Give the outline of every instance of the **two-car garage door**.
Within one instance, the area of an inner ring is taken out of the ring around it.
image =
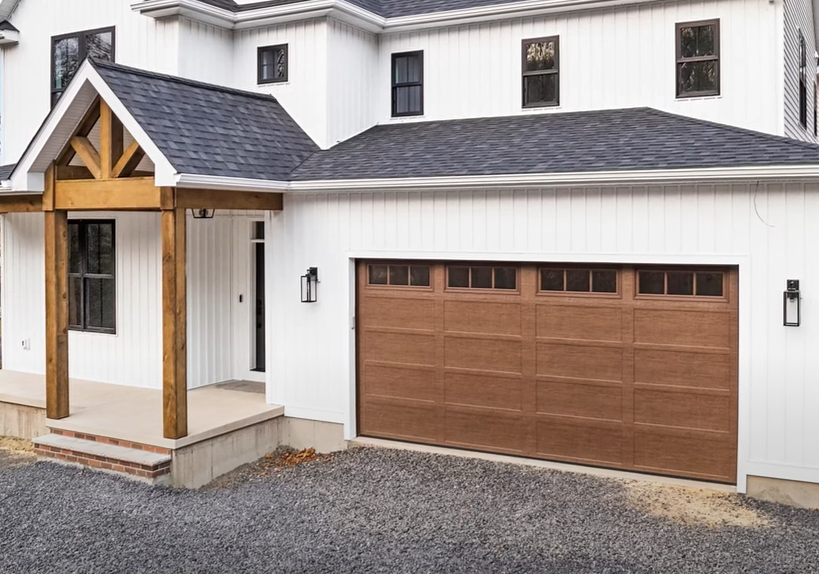
[[[737,426],[737,272],[730,268],[645,268],[626,266],[600,266],[484,264],[362,261],[358,265],[358,374],[359,434],[364,435],[725,482],[735,482]]]

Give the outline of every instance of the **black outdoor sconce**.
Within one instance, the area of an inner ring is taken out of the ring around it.
[[[212,219],[215,214],[216,209],[192,209],[192,214],[194,219]]]
[[[783,300],[783,317],[784,326],[789,327],[797,327],[801,325],[801,301],[800,284],[799,280],[787,280]]]
[[[301,276],[301,303],[315,303],[317,300],[318,267],[309,267],[305,275]]]

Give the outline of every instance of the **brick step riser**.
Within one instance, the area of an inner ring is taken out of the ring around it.
[[[153,481],[171,473],[171,461],[156,466],[140,465],[129,462],[66,449],[56,448],[44,445],[38,445],[35,449],[35,453],[39,456],[56,460],[67,463],[77,464],[99,470],[106,470],[125,474]]]

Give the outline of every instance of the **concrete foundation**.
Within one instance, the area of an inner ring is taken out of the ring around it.
[[[344,432],[343,425],[332,423],[286,417],[281,417],[280,422],[280,444],[297,449],[315,448],[317,452],[322,453],[336,452],[347,449],[348,443],[344,438]]]
[[[752,476],[748,476],[747,487],[747,495],[757,499],[789,505],[800,508],[813,509],[819,509],[819,484],[771,478]]]
[[[8,436],[30,440],[48,433],[46,425],[46,413],[44,408],[4,402],[0,402],[0,436]]]

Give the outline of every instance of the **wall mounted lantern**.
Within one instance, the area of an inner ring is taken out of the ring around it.
[[[301,276],[301,302],[306,303],[315,303],[317,300],[318,267],[309,267],[305,275]]]
[[[784,326],[791,327],[797,327],[801,325],[801,301],[800,284],[799,280],[787,280],[783,300],[783,318]]]
[[[216,209],[192,209],[192,214],[194,219],[212,219],[215,214]]]

